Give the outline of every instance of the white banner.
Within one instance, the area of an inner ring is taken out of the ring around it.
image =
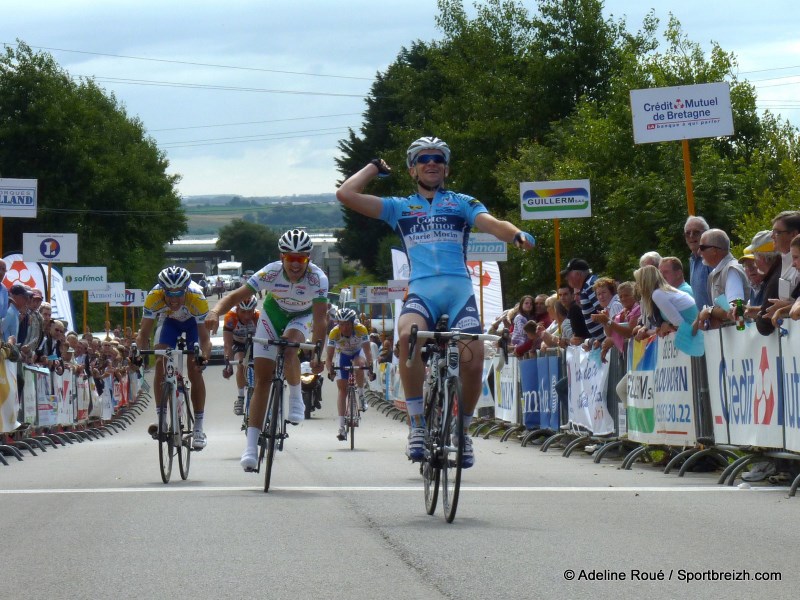
[[[19,406],[17,379],[17,364],[0,357],[0,433],[10,432],[14,430],[19,424],[17,420],[17,414]]]
[[[112,301],[108,304],[113,307],[139,307],[143,306],[146,298],[147,292],[141,289],[124,289],[124,301]]]
[[[495,318],[503,312],[502,297],[502,289],[498,264],[494,262],[475,262],[469,261],[467,265],[471,276],[476,303],[483,322],[484,331]]]
[[[36,218],[37,214],[37,199],[38,179],[20,179],[0,178],[0,217],[31,218]]]
[[[126,290],[124,282],[109,282],[104,290],[91,290],[88,294],[88,301],[94,303],[102,303],[121,302],[125,300],[125,292]]]
[[[729,84],[725,82],[635,90],[630,91],[634,141],[636,144],[676,140],[724,136],[730,136],[734,134]]]
[[[387,295],[390,300],[403,300],[408,292],[408,279],[394,279],[388,281],[387,291]]]
[[[37,262],[26,262],[21,254],[9,254],[4,257],[4,261],[7,266],[7,273],[3,280],[9,288],[15,284],[21,284],[42,291],[46,296],[46,279],[41,267]]]
[[[729,444],[770,448],[782,448],[784,444],[783,433],[782,412],[779,408],[779,391],[778,371],[779,339],[777,335],[761,336],[754,326],[749,326],[743,331],[738,331],[733,327],[721,328],[718,339],[712,332],[706,335],[706,341],[713,346],[721,338],[724,351],[722,363],[713,364],[707,363],[711,407],[715,422],[728,426]]]
[[[23,233],[23,256],[26,261],[49,263],[78,263],[78,235],[71,233]]]
[[[507,244],[491,234],[485,233],[471,233],[468,239],[467,258],[468,261],[488,261],[503,262],[507,260]]]
[[[566,360],[569,390],[568,407],[569,423],[580,426],[596,435],[606,435],[614,432],[614,423],[608,411],[606,400],[608,369],[608,364],[601,361],[599,348],[588,352],[577,346],[568,346],[566,356]]]
[[[779,417],[782,416],[785,424],[785,431],[786,449],[796,452],[800,452],[800,326],[793,320],[785,324],[788,335],[781,339],[783,358],[781,372],[783,376],[783,397],[784,401],[782,415],[779,411]]]
[[[535,182],[520,182],[521,219],[526,220],[547,220],[557,218],[591,217],[591,196],[589,179],[579,180],[545,181]]]
[[[495,418],[512,423],[518,423],[518,412],[517,407],[519,399],[519,384],[518,359],[513,356],[509,356],[509,361],[503,366],[502,370],[495,370]]]
[[[51,280],[52,286],[50,292],[50,300],[52,308],[52,318],[66,321],[68,330],[75,330],[72,308],[69,293],[63,289],[63,276],[55,269],[51,269]]]
[[[70,291],[95,290],[102,290],[106,288],[107,282],[107,267],[63,267],[62,272],[64,283],[64,289]]]

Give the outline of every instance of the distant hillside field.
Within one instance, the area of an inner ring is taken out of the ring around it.
[[[244,199],[240,197],[228,196],[191,197],[183,199],[188,221],[189,235],[215,234],[222,227],[236,219],[259,223],[275,230],[283,230],[295,227],[304,227],[310,231],[332,231],[344,227],[340,205],[331,194],[322,196],[297,197],[276,199],[270,198]]]

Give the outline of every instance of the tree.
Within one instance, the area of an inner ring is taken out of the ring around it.
[[[278,259],[279,253],[277,248],[278,240],[281,234],[259,224],[237,219],[220,229],[216,248],[230,250],[241,264],[244,270],[258,270],[263,266]]]
[[[76,81],[46,53],[35,53],[21,41],[16,50],[7,46],[0,60],[0,173],[3,177],[34,178],[38,180],[38,216],[34,219],[4,220],[5,248],[21,249],[23,232],[70,232],[79,234],[79,262],[84,265],[106,265],[110,281],[124,281],[131,287],[149,288],[162,265],[165,244],[186,231],[186,219],[175,186],[179,177],[166,174],[168,163],[163,153],[146,134],[140,121],[127,115],[113,95],[108,95],[91,80]]]

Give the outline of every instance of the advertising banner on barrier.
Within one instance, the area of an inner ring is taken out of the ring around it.
[[[103,379],[104,386],[103,393],[101,397],[101,405],[102,403],[101,413],[102,419],[106,421],[111,420],[114,411],[113,384],[112,376],[108,376]]]
[[[90,395],[89,381],[82,376],[78,376],[75,387],[76,389],[76,420],[79,424],[84,422],[89,418]]]
[[[73,423],[74,415],[72,381],[72,373],[67,370],[60,375],[55,371],[51,373],[53,393],[55,399],[56,417],[56,423],[60,425],[69,425]]]
[[[599,348],[588,352],[579,347],[571,346],[566,350],[569,392],[568,405],[568,417],[571,424],[580,426],[590,431],[596,435],[607,435],[614,432],[614,423],[607,409],[606,392],[608,373],[608,365],[601,361]]]
[[[494,407],[494,396],[490,385],[489,384],[489,377],[495,367],[494,359],[486,357],[484,359],[482,378],[482,391],[475,409],[475,414],[476,416],[479,408]]]
[[[743,331],[738,331],[733,327],[721,328],[720,335],[723,349],[723,363],[714,365],[707,363],[712,412],[715,422],[727,423],[731,445],[749,445],[768,448],[782,448],[784,444],[783,433],[783,407],[779,398],[779,380],[778,376],[780,348],[778,335],[762,336],[754,326],[749,326]]]
[[[0,357],[0,433],[13,431],[18,425],[17,417],[18,405],[17,364]]]
[[[787,335],[781,339],[782,351],[783,356],[780,365],[782,401],[785,427],[785,446],[787,450],[800,452],[800,327],[796,322],[786,323]]]
[[[495,418],[512,423],[517,423],[517,407],[518,397],[517,393],[518,385],[518,358],[510,356],[509,362],[505,364],[501,370],[495,370]]]
[[[728,413],[724,382],[724,361],[719,330],[704,332],[704,340],[706,364],[713,428],[714,440],[716,444],[730,444],[730,436],[727,418]]]
[[[519,368],[521,384],[521,398],[523,414],[523,423],[527,430],[541,429],[558,430],[560,425],[558,406],[558,399],[555,387],[559,377],[558,356],[545,356],[519,361]]]
[[[691,356],[677,350],[674,342],[676,334],[672,333],[664,338],[653,337],[643,341],[632,340],[628,357],[628,400],[627,423],[629,439],[643,443],[678,446],[691,446],[696,441],[693,397],[694,393],[691,374]]]

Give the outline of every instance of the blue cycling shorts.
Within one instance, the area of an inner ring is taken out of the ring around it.
[[[446,314],[450,316],[448,327],[452,329],[458,329],[467,333],[482,333],[479,313],[473,291],[472,282],[470,278],[458,276],[438,276],[419,279],[410,283],[408,295],[400,314],[412,313],[422,316],[426,321],[428,329],[432,331],[441,315]]]
[[[198,342],[198,325],[195,319],[188,319],[184,321],[180,321],[166,317],[162,324],[158,343],[174,348],[176,347],[177,340],[182,333],[186,333],[187,349],[193,348],[194,344]]]

